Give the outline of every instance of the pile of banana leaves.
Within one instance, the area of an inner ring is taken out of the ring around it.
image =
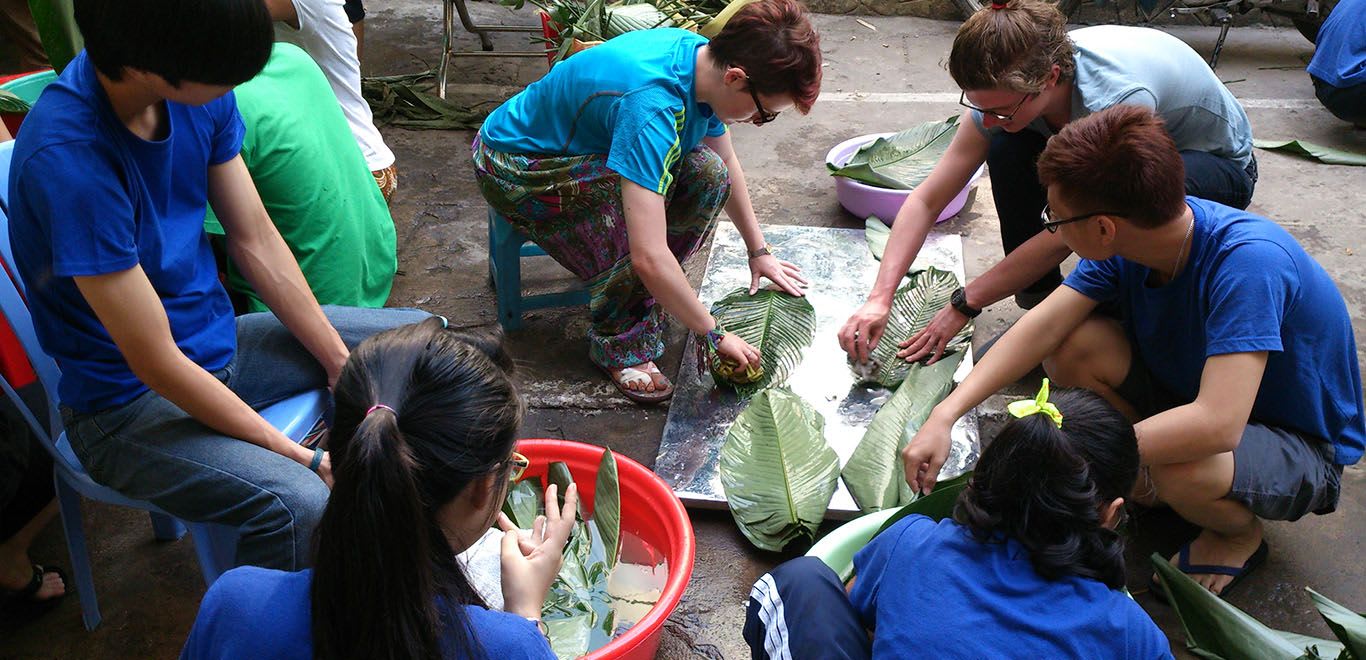
[[[581,2],[574,0],[529,0],[532,4],[548,15],[557,34],[546,40],[555,51],[554,61],[558,62],[571,54],[574,43],[587,44],[604,41],[627,32],[662,27],[676,27],[691,30],[710,38],[717,34],[731,15],[753,0],[657,0],[643,2],[639,0],[588,0]],[[522,9],[528,0],[500,0],[503,5],[516,9]]]
[[[620,547],[620,494],[616,460],[611,450],[604,450],[597,474],[592,507],[581,502],[580,511],[591,508],[592,516],[586,520],[580,514],[564,551],[564,562],[542,609],[542,619],[546,624],[552,649],[560,659],[577,658],[608,643],[614,636],[616,621],[607,585],[618,560]],[[542,513],[544,487],[538,478],[527,478],[511,486],[502,510],[521,529],[531,529],[535,518]],[[565,489],[575,481],[566,464],[556,461],[549,465],[547,481],[557,486],[562,506]]]

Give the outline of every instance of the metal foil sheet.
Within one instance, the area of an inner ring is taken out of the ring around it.
[[[786,384],[824,416],[826,438],[844,463],[855,449],[873,415],[892,393],[885,388],[857,385],[835,336],[845,321],[863,303],[876,277],[878,265],[867,247],[862,229],[765,225],[763,233],[780,258],[798,264],[811,284],[807,294],[818,316],[815,339]],[[688,506],[725,507],[725,498],[718,471],[718,456],[726,431],[746,405],[731,390],[715,386],[710,374],[697,370],[697,343],[689,337],[654,469]],[[723,222],[718,226],[699,295],[707,306],[737,287],[749,285],[748,253],[734,224]],[[955,424],[951,452],[941,473],[941,480],[959,475],[976,462],[979,451],[977,416],[975,410]],[[931,233],[915,264],[952,271],[964,280],[961,236]],[[829,507],[829,517],[846,518],[858,511],[842,481]],[[954,377],[959,382],[972,367],[971,351]]]

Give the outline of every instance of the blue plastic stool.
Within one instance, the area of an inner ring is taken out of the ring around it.
[[[496,294],[499,322],[506,332],[522,328],[522,316],[525,312],[536,309],[582,305],[587,304],[590,299],[587,289],[579,288],[560,292],[522,296],[520,258],[546,256],[545,252],[513,227],[507,220],[490,207],[488,215],[489,249],[489,277]]]

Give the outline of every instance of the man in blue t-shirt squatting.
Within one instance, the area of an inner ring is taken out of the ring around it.
[[[428,317],[417,310],[321,309],[288,248],[271,222],[239,153],[245,129],[230,89],[261,72],[275,40],[270,15],[259,0],[81,0],[73,9],[86,46],[37,100],[16,143],[10,175],[10,239],[39,340],[61,369],[59,396],[71,449],[94,480],[134,499],[149,501],[181,520],[229,525],[239,532],[235,562],[294,571],[308,565],[311,532],[328,500],[332,466],[325,450],[300,446],[256,411],[297,394],[321,390],[335,381],[354,344],[376,331]],[[211,204],[225,230],[230,257],[273,312],[234,317],[203,228],[206,205]]]
[[[1261,520],[1295,520],[1308,513],[1327,514],[1337,506],[1342,468],[1360,461],[1366,436],[1356,347],[1346,303],[1327,273],[1277,224],[1249,213],[1183,194],[1183,161],[1159,119],[1144,107],[1116,106],[1069,124],[1049,142],[1037,165],[1049,202],[1040,221],[1082,259],[1063,285],[1010,329],[950,396],[940,403],[903,452],[907,481],[918,492],[929,492],[947,456],[952,423],[995,392],[1021,378],[1041,362],[1055,384],[1093,389],[1135,422],[1143,472],[1131,498],[1145,505],[1165,504],[1203,530],[1172,561],[1214,593],[1225,593],[1267,557]]]

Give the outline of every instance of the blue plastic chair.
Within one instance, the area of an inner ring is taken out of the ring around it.
[[[488,214],[489,254],[489,275],[496,294],[499,323],[507,332],[522,328],[522,315],[527,311],[544,308],[583,305],[588,303],[589,295],[587,289],[579,288],[561,292],[524,296],[521,292],[521,279],[520,258],[546,256],[545,252],[517,230],[502,216],[490,207]]]
[[[30,313],[15,280],[0,272],[0,308],[19,340],[40,381],[48,403],[46,412],[31,409],[6,379],[0,378],[0,385],[53,458],[55,486],[76,588],[82,609],[82,617],[87,630],[93,630],[101,621],[81,514],[81,497],[150,512],[155,539],[175,540],[184,535],[187,527],[193,538],[205,584],[210,585],[225,571],[233,566],[238,537],[237,528],[210,523],[182,523],[149,502],[131,499],[92,480],[74,454],[64,432],[58,407],[57,388],[60,374],[56,364],[43,350],[37,340]],[[292,439],[300,442],[322,417],[329,403],[327,391],[317,390],[286,399],[259,411],[265,419]],[[8,218],[0,211],[0,250],[10,271],[15,273],[8,233]],[[13,142],[0,144],[0,181],[6,181]]]

